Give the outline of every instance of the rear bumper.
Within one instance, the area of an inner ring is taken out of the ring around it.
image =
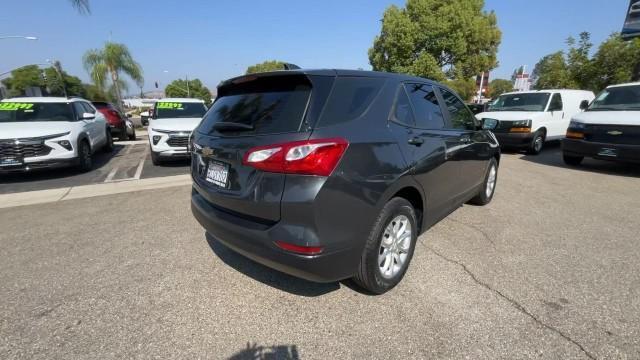
[[[110,131],[112,135],[117,135],[126,134],[127,129],[126,125],[115,126],[113,125],[109,125]]]
[[[354,260],[359,258],[358,250],[353,248],[325,253],[313,256],[306,256],[286,252],[275,245],[276,240],[294,243],[301,241],[287,229],[287,225],[280,222],[273,224],[265,224],[252,221],[215,207],[202,196],[194,185],[191,200],[191,208],[195,217],[211,236],[233,250],[257,262],[269,267],[297,277],[316,282],[332,282],[351,277],[358,264],[353,264]]]
[[[534,133],[494,133],[501,147],[524,148],[529,146],[533,142]]]
[[[587,142],[583,140],[569,139],[562,139],[562,146],[563,154],[571,156],[577,156],[588,157],[602,160],[626,162],[640,163],[640,145],[628,145],[604,143]]]

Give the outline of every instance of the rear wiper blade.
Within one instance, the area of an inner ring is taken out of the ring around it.
[[[218,131],[249,131],[254,130],[254,126],[252,125],[240,123],[230,122],[218,122],[213,125],[214,129]]]

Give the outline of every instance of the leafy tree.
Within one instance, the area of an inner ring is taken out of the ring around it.
[[[45,86],[45,82],[42,74],[42,70],[36,65],[29,65],[16,69],[11,72],[11,77],[2,80],[2,82],[7,89],[8,96],[11,97],[21,96],[25,94],[27,88],[34,87],[39,87],[41,88]]]
[[[478,90],[476,87],[476,82],[472,79],[465,79],[457,78],[452,80],[447,81],[446,84],[448,86],[456,92],[462,99],[466,101],[470,101],[473,97],[477,95]]]
[[[108,85],[113,87],[118,108],[122,106],[121,76],[125,74],[133,80],[141,87],[143,83],[142,68],[133,58],[126,45],[110,42],[106,42],[103,49],[92,49],[87,51],[83,58],[85,68],[90,75],[94,83],[102,89],[106,89]],[[106,79],[110,76],[110,82]]]
[[[619,34],[613,34],[600,45],[592,60],[592,67],[593,71],[591,75],[592,81],[592,89],[599,91],[610,85],[615,84],[629,82],[634,79],[634,74],[640,63],[640,39],[635,39],[631,41],[624,41]]]
[[[504,79],[493,79],[489,84],[488,97],[494,99],[503,94],[514,90],[514,85],[513,81],[508,80]]]
[[[183,79],[179,79],[171,82],[165,89],[165,93],[167,97],[196,98],[204,100],[207,104],[211,103],[211,94],[208,88],[198,79],[189,80],[187,85],[187,81]]]
[[[542,58],[536,65],[532,74],[532,75],[535,80],[534,89],[540,90],[545,89],[550,89],[567,88],[569,89],[578,87],[575,81],[571,78],[567,64],[565,59],[564,52],[560,51],[553,54],[548,55]]]
[[[590,52],[593,46],[593,45],[590,41],[590,33],[586,32],[582,32],[577,43],[573,37],[569,37],[566,42],[569,48],[566,56],[567,66],[567,71],[569,72],[569,76],[579,88],[588,89],[592,87],[593,83],[592,78],[593,74],[592,63],[590,57]]]
[[[369,59],[374,70],[405,73],[441,81],[445,79],[470,79],[483,71],[489,71],[497,66],[496,54],[501,40],[501,33],[498,28],[496,13],[483,11],[485,0],[407,0],[404,9],[393,5],[386,9],[383,16],[381,33],[374,40],[373,47],[369,49]],[[461,85],[468,80],[461,80]]]
[[[261,63],[250,66],[246,70],[245,74],[249,74],[274,71],[283,70],[285,63],[281,61],[275,60],[266,61]]]
[[[114,101],[106,94],[103,89],[93,84],[83,84],[85,94],[85,98],[91,101]]]
[[[69,0],[74,8],[81,14],[86,15],[91,13],[89,4],[89,0]]]

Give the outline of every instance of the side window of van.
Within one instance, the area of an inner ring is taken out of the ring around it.
[[[560,93],[554,93],[552,97],[549,107],[549,111],[562,111],[563,109],[563,101]]]

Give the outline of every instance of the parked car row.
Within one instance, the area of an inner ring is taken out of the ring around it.
[[[548,140],[562,140],[565,163],[576,166],[586,157],[640,162],[640,83],[611,86],[596,97],[590,91],[550,90],[502,94],[486,111],[475,116],[454,91],[441,84],[421,78],[379,72],[299,69],[241,76],[220,83],[217,99],[209,110],[202,100],[178,98],[159,99],[148,115],[149,146],[154,165],[171,158],[190,158],[192,179],[191,210],[209,234],[232,249],[264,265],[311,281],[328,282],[351,278],[366,290],[380,295],[400,283],[411,261],[418,236],[463,204],[485,205],[492,201],[496,188],[502,146],[521,148],[538,155]],[[112,150],[114,134],[123,140],[132,137],[124,124],[128,119],[108,104],[63,98],[18,98],[0,102],[0,172],[76,164],[84,170],[91,169],[91,154],[101,149]]]
[[[477,118],[483,122],[484,128],[491,129],[498,139],[502,147],[525,149],[530,154],[536,155],[541,151],[546,141],[562,140],[563,160],[569,165],[575,166],[580,164],[585,157],[607,160],[633,162],[640,162],[640,82],[610,86],[596,97],[592,92],[575,90],[544,90],[527,92],[507,93],[502,95],[490,105],[488,111],[478,114]]]

